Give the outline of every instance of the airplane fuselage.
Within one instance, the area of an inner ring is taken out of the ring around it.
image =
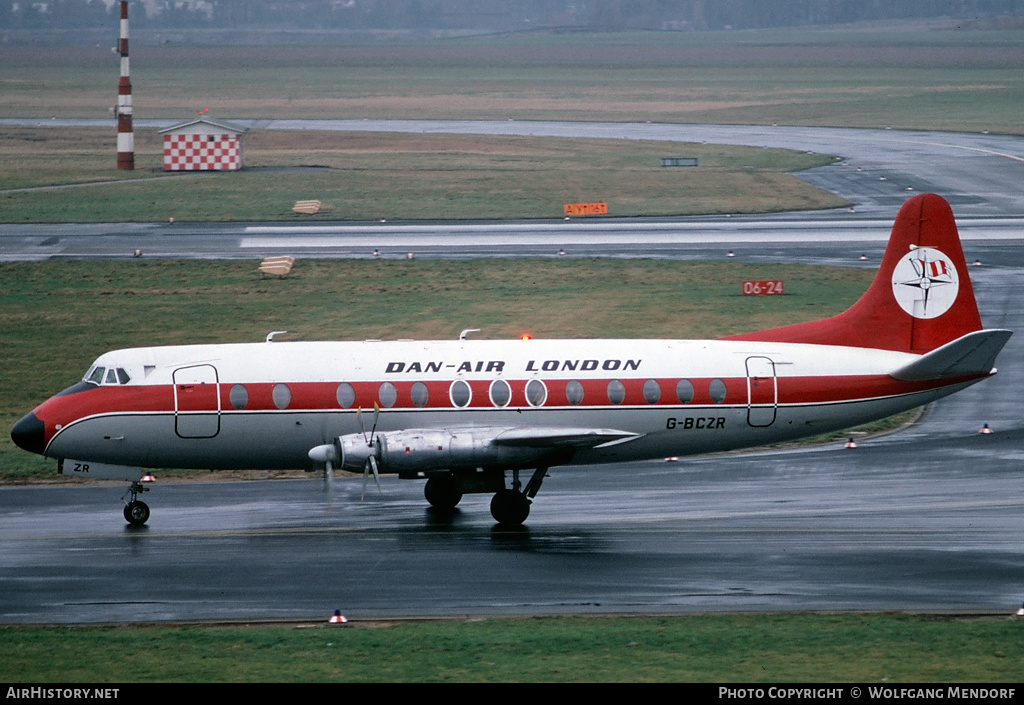
[[[314,469],[308,450],[340,436],[369,432],[376,406],[378,434],[400,429],[482,429],[548,428],[615,429],[633,435],[619,442],[574,448],[557,456],[557,464],[588,464],[695,454],[782,441],[839,429],[925,404],[988,376],[902,382],[888,373],[920,357],[909,353],[843,347],[738,341],[630,340],[583,340],[294,342],[142,348],[114,351],[99,357],[87,375],[100,383],[85,381],[40,406],[35,413],[44,425],[44,455],[128,466],[227,469]],[[486,455],[455,455],[451,465],[490,465]],[[394,463],[381,471],[402,471]]]

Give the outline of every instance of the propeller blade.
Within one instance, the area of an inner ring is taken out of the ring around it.
[[[380,482],[379,477],[378,465],[377,460],[375,456],[370,456],[369,461],[378,491],[379,496],[382,497],[382,491]]]
[[[332,505],[333,475],[333,471],[335,464],[340,463],[343,457],[343,453],[339,442],[336,439],[335,442],[322,444],[311,449],[308,453],[309,458],[317,463],[323,463],[324,467],[324,472],[323,476],[324,488],[329,504],[328,513]]]
[[[324,477],[324,486],[327,503],[327,508],[326,513],[330,513],[333,509],[333,463],[329,460],[325,462]]]
[[[356,414],[356,418],[359,423],[361,432],[363,436],[365,442],[369,445],[369,441],[367,437],[361,413],[361,407],[357,407]]]
[[[365,497],[365,493],[368,477],[370,470],[370,459],[368,458],[364,466],[362,490],[360,501],[364,501]]]
[[[379,471],[376,457],[371,455],[367,460],[364,467],[363,480],[363,486],[360,501],[365,500],[365,493],[368,480],[370,473],[372,472],[378,490],[378,494],[382,497],[382,490],[379,478]]]
[[[374,441],[374,437],[377,426],[380,413],[380,408],[376,401],[374,403],[374,414],[373,425],[371,431],[369,440],[367,442],[368,445],[372,445]]]

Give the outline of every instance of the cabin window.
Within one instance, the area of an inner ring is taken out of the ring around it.
[[[417,381],[411,386],[411,398],[414,405],[419,408],[426,406],[429,398],[429,394],[427,386],[422,382]]]
[[[621,404],[625,399],[625,387],[621,381],[614,379],[608,383],[607,390],[608,399],[612,404],[617,405]]]
[[[397,401],[397,391],[394,385],[389,382],[385,382],[380,385],[378,392],[378,398],[382,407],[387,408],[393,407]]]
[[[643,390],[643,395],[646,402],[650,404],[657,404],[660,399],[661,393],[661,388],[659,383],[653,379],[649,379],[644,383]]]
[[[337,389],[336,398],[338,403],[341,408],[351,408],[355,401],[355,393],[353,387],[348,383],[340,383]]]
[[[582,404],[584,397],[584,389],[582,384],[577,380],[571,380],[566,385],[565,393],[569,403],[575,406]]]
[[[511,400],[511,389],[508,383],[504,380],[496,380],[491,383],[489,391],[489,397],[492,404],[496,407],[507,407]]]
[[[694,388],[691,382],[686,379],[681,379],[676,386],[676,392],[679,402],[683,404],[687,404],[691,402],[694,396]]]
[[[709,385],[709,394],[713,402],[717,404],[723,403],[726,397],[726,384],[720,379],[712,379]]]
[[[291,400],[291,393],[289,388],[286,384],[280,383],[275,385],[272,392],[272,398],[275,405],[278,409],[283,410],[289,407]]]
[[[248,400],[248,392],[244,385],[240,384],[234,384],[230,390],[229,395],[229,401],[233,408],[237,410],[242,410],[247,406]]]
[[[541,406],[545,403],[547,395],[547,388],[541,380],[533,379],[528,382],[525,389],[527,401],[530,406],[537,407]]]
[[[471,400],[472,394],[470,387],[464,380],[457,380],[450,385],[450,399],[453,405],[460,408],[468,406]]]

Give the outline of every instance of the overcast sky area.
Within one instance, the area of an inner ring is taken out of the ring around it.
[[[1024,0],[770,0],[531,0],[134,0],[129,4],[132,29],[142,41],[150,30],[298,30],[343,33],[404,32],[436,37],[438,33],[505,33],[536,31],[693,31],[795,27],[898,21],[949,21],[951,26],[969,29],[1019,29],[1024,15]],[[45,42],[47,30],[60,32],[52,41],[92,41],[92,31],[117,29],[119,2],[115,0],[0,0],[0,43]]]

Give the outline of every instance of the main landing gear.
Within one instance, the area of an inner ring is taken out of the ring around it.
[[[528,517],[532,500],[537,494],[544,479],[547,475],[547,467],[538,467],[524,488],[521,483],[519,476],[519,470],[512,470],[512,487],[498,491],[492,499],[490,507],[492,515],[500,526],[513,527],[522,525]]]
[[[495,493],[490,504],[490,510],[494,518],[501,527],[513,527],[522,525],[528,517],[530,511],[531,499],[521,492],[514,489],[505,488]]]
[[[428,479],[424,489],[424,494],[428,502],[437,509],[451,511],[461,500],[464,493],[473,493],[495,491],[490,504],[491,514],[501,527],[520,527],[528,517],[532,500],[538,492],[547,472],[546,466],[536,470],[524,488],[519,477],[519,470],[512,470],[512,487],[505,487],[504,472],[496,472],[490,476],[495,482],[481,482],[472,475],[461,476],[455,473],[434,476]]]
[[[457,477],[451,474],[433,476],[427,480],[424,489],[424,495],[430,505],[440,510],[450,511],[456,507],[463,497],[462,485]]]
[[[131,494],[131,500],[125,503],[125,507],[123,513],[125,520],[132,526],[141,526],[145,524],[150,515],[150,510],[147,504],[137,499],[139,494],[150,489],[144,485],[139,481],[133,481],[127,492],[122,497],[122,502],[127,495]]]

